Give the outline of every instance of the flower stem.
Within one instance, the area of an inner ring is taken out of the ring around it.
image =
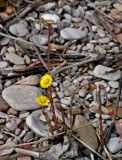
[[[61,104],[61,100],[58,94],[57,93],[56,89],[52,86],[53,89],[55,93],[58,100],[61,113],[64,127],[65,131],[66,133],[67,131],[67,127],[65,121],[65,114]]]
[[[50,72],[51,64],[50,60],[51,48],[50,43],[51,29],[51,24],[48,24],[48,51],[47,55],[48,59],[48,72]]]
[[[101,90],[102,86],[100,84],[99,86],[99,96],[98,94],[99,100],[99,109],[98,107],[99,111],[99,115],[100,127],[100,138],[101,148],[103,148],[104,144],[103,130],[102,120],[102,116],[101,103]]]
[[[50,74],[51,63],[50,59],[51,49],[50,43],[51,29],[51,24],[48,24],[48,51],[47,55],[48,59],[48,71]],[[48,90],[51,104],[51,108],[54,118],[54,122],[57,123],[57,118],[55,112],[54,103],[53,105],[52,91],[52,85],[51,88],[50,86]]]
[[[49,92],[50,101],[51,105],[51,110],[53,114],[54,118],[54,122],[57,123],[57,118],[55,112],[54,104],[53,104],[52,91],[52,86],[48,88],[50,89],[48,90]]]

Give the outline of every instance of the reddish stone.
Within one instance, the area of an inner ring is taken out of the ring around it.
[[[29,145],[23,145],[22,148],[27,150],[31,150],[32,149],[32,145],[28,144]]]
[[[31,160],[33,159],[29,156],[20,156],[22,157],[18,157],[17,160]]]

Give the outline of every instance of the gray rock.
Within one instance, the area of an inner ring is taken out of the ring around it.
[[[6,54],[6,60],[7,60],[12,63],[17,65],[21,65],[25,64],[24,59],[25,58],[23,58],[18,55],[13,53],[8,53],[10,54]]]
[[[14,85],[4,89],[2,93],[2,96],[5,101],[13,108],[20,111],[27,110],[32,110],[40,108],[40,107],[35,101],[36,98],[41,95],[41,92],[39,88],[33,86],[19,85]]]
[[[24,137],[23,140],[23,142],[27,142],[29,140],[33,138],[33,134],[31,130],[30,132],[27,132]]]
[[[114,53],[119,53],[120,52],[119,47],[113,47],[112,50]]]
[[[27,35],[28,34],[27,23],[25,21],[21,21],[18,23],[14,24],[9,27],[9,29],[10,33],[16,36],[18,36],[22,37]]]
[[[47,3],[43,5],[39,5],[39,7],[35,10],[40,11],[45,11],[53,9],[56,7],[56,2],[50,2],[48,3]],[[40,16],[41,18],[41,15]]]
[[[65,97],[61,99],[61,103],[67,106],[69,106],[71,102],[71,98],[69,97]]]
[[[6,129],[7,127],[10,131],[14,131],[19,127],[17,126],[21,123],[21,119],[15,116],[11,115],[9,115],[6,119],[7,124],[6,122]]]
[[[14,47],[12,46],[11,46],[7,48],[7,51],[10,53],[15,53],[16,51]]]
[[[108,141],[107,147],[110,152],[114,154],[117,152],[119,152],[122,148],[122,139],[118,137],[112,137],[114,138],[110,138],[109,143]]]
[[[83,31],[79,29],[72,28],[68,27],[70,28],[66,28],[62,30],[61,29],[60,35],[61,33],[61,37],[67,40],[80,39],[84,38],[86,36],[86,32]]]
[[[10,40],[10,38],[4,37],[5,38],[0,39],[0,45],[3,46],[8,44]]]
[[[93,73],[93,75],[99,78],[101,78],[107,80],[115,80],[113,81],[120,79],[120,70],[116,71],[117,72],[107,73],[108,72],[113,70],[113,68],[102,66],[104,65],[97,65],[94,70]]]
[[[76,92],[77,88],[77,86],[76,85],[72,85],[68,87],[67,87],[64,92],[65,96],[69,96],[75,92]]]
[[[9,64],[5,61],[1,61],[0,64],[0,69],[6,68],[8,65]]]
[[[105,37],[105,34],[104,30],[100,29],[99,28],[97,32],[98,34],[101,38]]]
[[[111,40],[107,37],[103,38],[98,39],[98,42],[104,44],[111,42],[109,41]]]
[[[11,80],[7,80],[4,85],[5,88],[10,86],[11,84],[12,86],[12,81]]]
[[[117,81],[109,81],[108,83],[110,87],[114,88],[118,88],[119,86],[119,82]]]
[[[102,114],[102,119],[103,119],[107,120],[111,118],[111,116],[110,115]],[[99,118],[99,113],[96,113],[95,116],[97,118]]]
[[[31,41],[34,42],[35,45],[39,47],[41,45],[47,45],[48,41],[48,37],[46,35],[42,35],[38,34],[40,35],[34,35],[31,37]]]
[[[48,125],[43,122],[44,121],[39,120],[40,115],[41,117],[42,110],[37,110],[33,112],[26,118],[26,123],[29,128],[37,134],[43,137],[49,136],[48,135]]]
[[[88,91],[87,89],[83,88],[79,90],[79,96],[81,97],[85,97],[87,95]]]

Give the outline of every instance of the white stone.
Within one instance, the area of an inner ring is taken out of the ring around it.
[[[71,102],[71,98],[69,97],[65,97],[61,99],[61,103],[67,106],[69,106]]]
[[[7,60],[12,63],[17,65],[21,65],[25,64],[24,59],[25,58],[23,58],[18,55],[13,53],[8,53],[10,54],[6,54],[6,60]]]
[[[108,84],[110,87],[115,88],[115,89],[119,87],[119,82],[117,81],[109,81]]]
[[[88,92],[88,90],[84,88],[83,88],[79,90],[79,96],[81,97],[85,97]]]
[[[8,65],[9,64],[5,61],[1,61],[0,64],[0,69],[6,68]]]
[[[37,134],[43,137],[47,137],[48,135],[48,125],[41,121],[39,118],[41,116],[42,110],[37,110],[33,112],[26,118],[26,123],[29,128]]]
[[[68,27],[70,28],[66,28],[62,30],[61,29],[60,35],[61,33],[61,37],[67,40],[80,39],[84,38],[86,35],[87,34],[83,31],[79,29],[73,28],[72,28]]]
[[[105,73],[113,70],[113,68],[102,66],[104,65],[97,65],[94,70],[93,72],[94,76],[99,77],[97,78],[101,78],[107,80],[116,80],[120,79],[120,70],[113,72],[109,73]]]
[[[114,138],[110,138],[108,143],[107,146],[108,150],[112,153],[114,154],[118,152],[122,149],[122,139],[118,137],[112,137]]]
[[[28,33],[27,23],[25,21],[21,21],[18,23],[16,23],[10,26],[9,29],[10,33],[16,36],[18,36],[22,37],[27,35]]]
[[[43,35],[39,34],[40,35],[34,35],[31,37],[31,41],[37,46],[39,47],[39,46],[43,45],[47,45],[48,43],[48,39],[47,35]]]

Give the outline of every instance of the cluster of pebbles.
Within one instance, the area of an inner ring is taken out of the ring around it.
[[[20,21],[14,24],[9,27],[9,33],[13,36],[25,39],[25,40],[33,42],[39,48],[42,55],[47,54],[42,50],[42,46],[46,48],[48,43],[47,28],[40,20],[41,15],[46,12],[59,14],[60,22],[54,25],[53,24],[54,31],[51,37],[52,43],[64,45],[67,49],[66,54],[84,55],[90,57],[96,57],[97,54],[103,55],[118,55],[122,49],[120,45],[115,41],[113,39],[111,35],[99,25],[94,16],[94,7],[98,7],[103,12],[109,12],[113,7],[113,1],[95,1],[85,0],[87,1],[69,0],[65,1],[59,0],[57,4],[56,2],[51,2],[39,7],[34,11],[33,11]],[[116,102],[116,99],[118,95],[119,88],[120,70],[112,72],[113,68],[105,66],[103,63],[100,64],[90,63],[83,66],[74,66],[71,68],[56,75],[53,84],[58,94],[61,99],[61,103],[64,110],[68,115],[66,120],[66,124],[69,125],[69,111],[71,104],[74,111],[75,125],[76,126],[87,124],[89,127],[83,127],[78,134],[81,140],[82,140],[95,150],[98,150],[98,139],[96,133],[95,133],[99,127],[99,111],[98,113],[99,99],[98,94],[100,85],[102,86],[101,95],[103,126],[105,128],[109,127],[112,123],[112,118],[106,106],[108,102],[115,106]],[[48,136],[48,127],[45,121],[45,118],[39,105],[35,101],[36,98],[44,92],[39,87],[39,83],[40,75],[31,75],[27,77],[21,77],[17,79],[10,79],[0,83],[0,90],[2,94],[0,109],[0,147],[2,146],[28,142],[39,139],[41,137]],[[35,56],[33,47],[28,44],[27,45],[21,41],[17,41],[6,37],[0,39],[0,44],[1,48],[0,55],[0,67],[1,77],[14,75],[16,71],[21,71],[26,69],[31,64],[38,61],[38,58]],[[111,154],[121,153],[122,145],[122,141],[121,137],[122,133],[122,100],[119,104],[118,116],[119,120],[115,122],[115,127],[110,134],[110,138],[106,145],[108,150]],[[78,145],[74,139],[73,141],[74,149],[71,150],[75,153],[67,155],[67,159],[73,158],[76,160],[90,160],[88,150],[84,148],[78,152]],[[14,153],[14,148],[8,149],[0,150],[0,156],[2,156]],[[59,119],[62,120],[60,112],[56,108],[56,114]],[[29,145],[30,148],[36,148],[42,145],[40,144]],[[120,23],[120,28],[116,30],[116,34],[121,34],[121,28],[122,24]],[[48,146],[49,142],[44,140],[42,147]],[[91,32],[85,19],[91,22]],[[53,93],[53,98],[56,106],[57,101],[55,93]],[[22,156],[27,160],[31,160],[31,156]],[[103,156],[105,156],[106,152],[102,152]],[[51,118],[52,116],[48,109],[48,111]],[[22,160],[20,156],[17,160]],[[54,160],[58,160],[55,156]],[[90,89],[90,84],[93,86]],[[97,38],[95,40],[93,35]],[[92,123],[88,125],[89,122]],[[61,149],[61,144],[59,148]],[[59,153],[60,155],[64,153]]]

